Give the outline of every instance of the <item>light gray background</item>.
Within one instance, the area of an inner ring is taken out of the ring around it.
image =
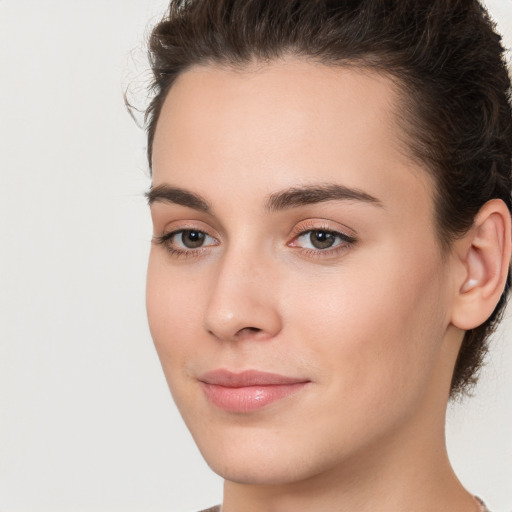
[[[204,464],[172,403],[146,325],[144,301],[145,269],[151,230],[143,193],[149,185],[145,159],[145,137],[126,113],[121,95],[125,84],[144,82],[144,57],[141,41],[166,4],[165,0],[0,0],[0,512],[137,511],[192,511],[221,501],[221,481]],[[476,397],[452,408],[448,431],[450,452],[458,474],[469,489],[485,498],[494,512],[512,512],[512,322],[508,320],[496,339]],[[488,1],[508,44],[512,47],[512,0]]]

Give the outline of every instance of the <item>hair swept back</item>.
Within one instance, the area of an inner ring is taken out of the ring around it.
[[[502,199],[511,210],[512,123],[510,78],[507,71],[501,41],[487,12],[477,0],[172,0],[164,18],[154,27],[149,40],[149,56],[153,74],[152,99],[146,110],[146,123],[148,139],[148,160],[151,168],[152,144],[161,109],[167,93],[178,76],[194,65],[213,64],[242,68],[254,61],[269,62],[285,55],[292,55],[332,66],[357,66],[386,74],[394,79],[405,92],[401,115],[411,155],[421,161],[434,178],[436,217],[440,242],[445,249],[472,226],[475,216],[484,203],[493,198]],[[487,340],[502,316],[510,284],[510,274],[506,287],[494,312],[483,325],[466,332],[452,380],[452,396],[470,389],[475,382],[487,349]]]

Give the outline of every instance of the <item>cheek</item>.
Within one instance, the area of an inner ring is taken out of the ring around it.
[[[204,281],[192,277],[184,280],[179,270],[173,270],[163,256],[152,251],[149,258],[146,292],[146,303],[149,326],[154,343],[165,371],[169,365],[178,366],[183,364],[183,359],[203,325],[201,300],[205,297],[204,288]]]
[[[385,251],[385,247],[380,253],[379,261],[369,261],[361,254],[357,264],[348,264],[329,274],[318,275],[313,279],[301,278],[301,290],[292,288],[287,299],[286,322],[294,331],[292,338],[302,339],[307,345],[308,359],[322,361],[326,370],[321,377],[326,383],[335,387],[339,396],[357,398],[354,407],[366,400],[375,404],[395,393],[421,393],[426,387],[440,349],[446,325],[441,289],[442,285],[437,256],[428,259],[413,252],[406,258],[394,250]]]

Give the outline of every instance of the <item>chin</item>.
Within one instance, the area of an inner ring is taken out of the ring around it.
[[[300,439],[300,428],[295,428],[295,435],[289,432],[271,428],[253,428],[246,426],[231,428],[224,432],[216,432],[205,436],[200,433],[194,436],[197,444],[206,462],[213,471],[226,480],[242,484],[263,485],[285,485],[307,480],[315,476],[333,469],[344,457],[343,451],[339,445],[337,450],[333,450],[331,446],[320,443],[309,442],[305,439]]]
[[[212,470],[224,479],[233,482],[241,484],[260,485],[285,485],[304,480],[314,475],[315,472],[310,469],[303,461],[297,461],[283,460],[280,456],[266,457],[259,456],[251,457],[236,455],[233,457],[220,457],[213,459],[205,459]]]
[[[283,443],[279,443],[277,439],[271,439],[280,437],[258,432],[249,432],[250,428],[242,428],[243,432],[235,432],[231,428],[229,433],[223,433],[215,432],[212,436],[194,435],[195,440],[202,455],[211,469],[224,479],[240,483],[255,484],[272,484],[286,481],[289,477],[288,472]]]

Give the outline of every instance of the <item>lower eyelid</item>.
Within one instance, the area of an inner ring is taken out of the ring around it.
[[[300,252],[301,256],[304,256],[308,258],[313,258],[324,259],[335,258],[341,255],[350,249],[351,244],[341,244],[334,247],[327,249],[323,250],[319,249],[303,248],[296,248],[297,251]]]

